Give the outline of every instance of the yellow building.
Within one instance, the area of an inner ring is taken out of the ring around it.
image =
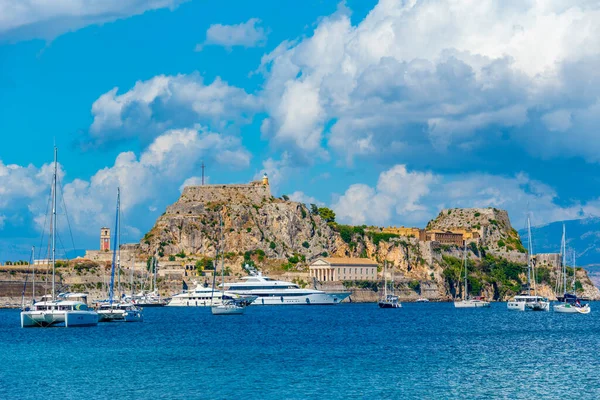
[[[364,258],[319,258],[310,264],[309,269],[311,278],[315,278],[319,281],[367,280],[377,280],[377,262]]]

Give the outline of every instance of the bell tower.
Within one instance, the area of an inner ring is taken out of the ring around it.
[[[101,227],[100,238],[100,250],[103,251],[110,251],[110,229],[105,227]]]

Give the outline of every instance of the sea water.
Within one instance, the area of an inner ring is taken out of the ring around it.
[[[455,399],[459,398],[552,399],[600,399],[600,304],[593,304],[590,315],[571,315],[548,312],[508,312],[505,303],[494,303],[490,309],[454,309],[451,303],[403,304],[403,309],[380,309],[374,304],[343,304],[336,306],[250,306],[242,316],[212,316],[209,308],[146,308],[143,323],[105,323],[91,328],[20,328],[18,310],[0,310],[0,399],[250,399]]]

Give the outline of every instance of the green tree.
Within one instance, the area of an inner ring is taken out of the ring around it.
[[[317,215],[319,214],[319,210],[317,206],[318,205],[312,204],[310,204],[310,210],[313,215]]]
[[[326,207],[320,207],[322,208],[318,208],[318,212],[322,219],[327,222],[335,222],[335,216],[336,216],[334,211]]]

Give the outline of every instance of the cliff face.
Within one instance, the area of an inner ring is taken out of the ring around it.
[[[183,252],[187,255],[198,255],[214,257],[220,242],[220,218],[223,223],[224,251],[237,253],[249,251],[262,250],[268,259],[286,259],[296,253],[304,255],[308,259],[314,258],[325,252],[336,253],[336,237],[334,231],[317,215],[313,215],[303,204],[272,198],[266,186],[252,185],[208,186],[186,188],[178,201],[169,207],[142,241],[141,247],[144,252],[169,255]]]
[[[224,264],[235,274],[242,275],[241,265],[250,260],[271,275],[285,271],[302,274],[308,282],[308,263],[321,256],[358,257],[370,258],[381,264],[388,261],[388,270],[407,299],[424,294],[433,299],[449,299],[460,294],[462,248],[455,245],[446,245],[411,236],[389,234],[378,228],[355,227],[328,223],[303,204],[272,197],[267,186],[257,182],[247,185],[211,185],[186,188],[177,202],[170,206],[141,241],[140,248],[145,256],[157,254],[164,260],[177,254],[188,264],[205,257],[215,257],[218,246],[223,243],[227,259]],[[427,230],[469,232],[474,237],[468,240],[468,257],[472,266],[470,270],[471,285],[489,298],[505,300],[519,290],[522,282],[526,253],[516,232],[512,227],[506,211],[490,208],[486,209],[445,209],[428,224]],[[587,296],[600,299],[600,293],[591,283],[583,271],[580,281]],[[220,218],[223,222],[223,241],[220,237]],[[550,270],[546,276],[550,288],[552,275]]]

